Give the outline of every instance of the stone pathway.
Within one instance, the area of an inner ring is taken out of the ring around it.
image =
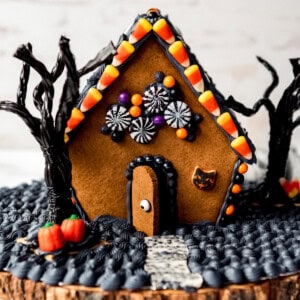
[[[188,250],[181,236],[170,235],[168,236],[162,236],[146,237],[145,241],[147,245],[147,259],[144,268],[151,276],[151,284],[150,288],[154,290],[161,289],[186,289],[193,288],[197,289],[201,287],[203,280],[200,274],[191,273],[188,268],[187,263]]]

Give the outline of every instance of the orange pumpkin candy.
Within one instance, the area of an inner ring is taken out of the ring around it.
[[[63,234],[60,226],[51,222],[47,222],[45,225],[38,230],[38,242],[40,250],[47,252],[51,252],[56,251],[64,247],[66,241]]]
[[[61,225],[61,229],[63,234],[66,241],[74,243],[77,243],[81,242],[85,234],[85,222],[75,214],[72,214],[70,218],[64,220]]]

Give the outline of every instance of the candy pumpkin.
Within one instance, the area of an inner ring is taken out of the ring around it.
[[[85,225],[84,221],[75,214],[72,214],[70,218],[64,220],[61,225],[62,232],[66,241],[76,243],[81,242],[85,234]]]
[[[63,248],[66,242],[64,237],[60,226],[51,222],[47,222],[45,225],[38,230],[38,240],[39,248],[43,251],[48,252],[52,252],[60,249]]]

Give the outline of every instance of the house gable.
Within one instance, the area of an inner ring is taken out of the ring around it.
[[[106,88],[101,80],[106,72],[107,66],[102,66],[97,82],[84,94],[81,101],[71,117],[69,124],[73,125],[79,120],[74,128],[68,127],[68,134],[76,132],[76,137],[70,144],[70,155],[73,166],[73,182],[81,203],[89,203],[84,208],[90,217],[101,214],[110,212],[119,217],[126,217],[125,196],[125,190],[113,191],[113,196],[117,201],[102,200],[95,196],[95,190],[90,187],[101,183],[108,190],[116,184],[115,180],[122,186],[126,187],[126,180],[122,173],[123,180],[113,172],[118,169],[122,172],[126,169],[126,164],[135,157],[147,153],[163,155],[174,163],[179,174],[178,185],[178,202],[179,220],[183,222],[195,222],[201,219],[208,219],[214,221],[220,214],[220,201],[223,201],[227,190],[232,184],[232,178],[227,174],[232,174],[235,164],[238,168],[242,161],[252,162],[255,158],[253,154],[254,148],[233,116],[224,105],[224,100],[205,73],[180,36],[166,18],[160,16],[159,20],[164,20],[173,34],[173,38],[165,40],[151,29],[139,40],[133,44],[134,50],[119,66],[111,66],[113,71],[108,73],[110,83]],[[133,94],[137,92],[142,94],[146,85],[152,82],[154,75],[157,71],[161,71],[168,75],[173,75],[184,94],[184,101],[189,105],[193,112],[199,112],[204,118],[199,127],[201,132],[196,141],[190,143],[176,139],[174,132],[171,128],[162,128],[152,144],[146,145],[134,144],[128,136],[119,144],[112,143],[107,136],[100,135],[99,129],[104,119],[108,105],[115,103],[119,93],[125,90]],[[215,169],[218,173],[217,181],[222,183],[209,192],[198,191],[190,195],[189,189],[194,188],[191,183],[191,177],[192,169],[198,165],[205,169]],[[132,39],[133,33],[145,16],[139,16],[129,30],[128,34],[122,37],[117,47],[118,50],[124,42],[129,43]],[[176,41],[180,43],[188,57],[189,61],[179,59],[170,48]],[[187,72],[191,66],[196,66],[196,73],[200,72],[201,83],[197,83],[192,75],[193,71]],[[94,154],[98,156],[89,160],[83,164],[82,156],[90,157]],[[224,197],[216,202],[214,193],[221,193]],[[118,51],[111,64],[116,64],[117,58],[123,56]],[[221,214],[226,210],[229,204],[224,204]],[[107,149],[115,155],[107,156]],[[243,152],[244,148],[242,144],[246,144],[247,153]],[[98,90],[98,95],[91,95],[91,88],[94,94]],[[93,104],[93,97],[99,99]],[[189,184],[184,183],[188,177]],[[204,204],[198,199],[204,199]],[[199,209],[195,208],[199,202]],[[188,169],[185,164],[191,165]],[[230,152],[229,142],[232,146]],[[114,165],[114,159],[118,162]],[[99,176],[98,172],[104,173]],[[85,121],[81,122],[88,115]],[[115,76],[115,80],[110,80]]]

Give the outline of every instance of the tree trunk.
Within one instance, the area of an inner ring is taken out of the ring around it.
[[[58,147],[56,148],[52,147],[47,150],[43,149],[45,160],[45,182],[48,189],[48,210],[49,214],[48,221],[56,223],[60,223],[66,218],[70,216],[74,211],[74,206],[71,200],[71,164],[66,147]]]

